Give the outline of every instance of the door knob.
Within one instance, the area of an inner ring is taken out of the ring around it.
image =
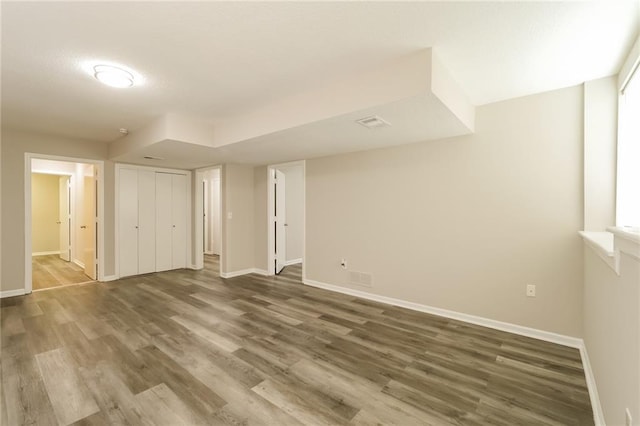
[[[86,227],[87,226],[83,225],[79,227],[82,229],[86,229]]]
[[[63,223],[60,221],[55,222],[58,224],[59,224]]]

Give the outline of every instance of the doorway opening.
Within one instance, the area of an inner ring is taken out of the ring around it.
[[[220,265],[224,254],[222,240],[222,186],[221,165],[196,170],[195,180],[196,178],[195,223],[195,269],[207,268],[219,275],[221,271]]]
[[[102,162],[27,154],[25,168],[25,292],[35,291],[93,282],[102,277],[102,250],[98,250],[103,231],[101,220],[102,184],[98,177],[102,168]]]
[[[299,161],[268,166],[268,271],[270,275],[279,275],[288,266],[301,264],[303,278],[304,276],[304,254],[305,182],[305,161]]]

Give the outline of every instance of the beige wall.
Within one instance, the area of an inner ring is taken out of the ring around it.
[[[617,114],[618,104],[617,77],[613,76],[584,83],[584,231],[604,231],[607,227],[615,225],[615,199],[617,129]]]
[[[287,222],[286,235],[286,261],[301,259],[303,255],[304,215],[304,167],[300,165],[277,168],[285,174],[286,222]]]
[[[60,248],[60,230],[57,222],[59,219],[59,184],[60,176],[36,173],[32,173],[32,253],[53,252],[58,252]]]
[[[584,290],[584,339],[607,425],[625,425],[625,409],[629,408],[634,420],[640,419],[640,261],[625,253],[621,255],[619,277],[590,247],[584,246],[585,285]]]
[[[254,261],[255,267],[264,271],[268,270],[268,258],[267,254],[268,247],[267,243],[268,239],[268,219],[267,215],[268,211],[268,191],[267,187],[268,183],[268,174],[266,165],[254,168]]]
[[[308,279],[348,287],[348,275],[340,266],[340,259],[345,257],[351,270],[373,274],[373,288],[351,287],[385,296],[572,336],[582,335],[582,249],[578,231],[583,228],[582,187],[583,91],[579,86],[478,107],[475,135],[310,160],[306,163],[306,274]],[[537,298],[525,298],[525,284],[537,284]]]
[[[253,166],[228,164],[223,167],[222,174],[223,196],[223,221],[227,226],[223,225],[223,258],[221,270],[226,273],[254,268],[254,180]],[[227,217],[231,212],[232,218]]]
[[[2,156],[1,160],[2,204],[2,264],[0,289],[4,291],[24,288],[25,245],[24,241],[25,219],[25,201],[24,182],[25,152],[101,160],[106,160],[107,148],[106,144],[51,136],[10,131],[2,129]],[[104,219],[105,237],[105,261],[104,270],[106,275],[112,275],[114,271],[114,168],[113,162],[105,161],[105,215]]]

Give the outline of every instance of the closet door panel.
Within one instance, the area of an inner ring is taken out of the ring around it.
[[[186,268],[186,239],[187,191],[187,186],[186,188],[187,178],[185,175],[171,175],[172,183],[172,201],[171,205],[172,227],[172,269]]]
[[[154,272],[156,269],[156,181],[155,171],[138,171],[138,273],[141,274]]]
[[[118,217],[119,221],[118,228],[119,262],[119,275],[122,277],[134,275],[138,274],[138,181],[138,172],[135,170],[125,169],[121,169],[119,174],[118,203]]]
[[[173,227],[172,218],[172,175],[164,173],[155,173],[155,189],[156,201],[155,205],[156,225],[156,238],[155,245],[156,271],[164,271],[172,269],[172,231]]]

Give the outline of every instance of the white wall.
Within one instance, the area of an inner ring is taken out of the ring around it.
[[[598,391],[603,412],[607,425],[625,425],[625,409],[629,409],[636,424],[640,419],[640,260],[625,253],[621,253],[619,276],[590,247],[584,246],[584,339]]]
[[[287,225],[286,232],[286,261],[289,262],[302,259],[303,254],[304,216],[304,168],[301,164],[297,165],[277,168],[284,173],[285,177],[286,221]]]
[[[579,234],[583,223],[582,191],[583,89],[579,86],[482,106],[477,109],[475,135],[309,160],[306,169],[306,277],[311,280],[360,290],[422,304],[572,336],[580,336],[582,332],[582,249]],[[349,274],[340,267],[340,258],[347,258],[350,270],[373,274],[371,289],[349,284]],[[527,298],[524,291],[527,284],[537,284],[537,298]]]

